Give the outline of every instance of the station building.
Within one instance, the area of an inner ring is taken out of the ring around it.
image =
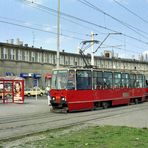
[[[25,86],[26,88],[30,88],[36,86],[40,86],[38,87],[44,88],[48,85],[50,85],[51,77],[51,73],[52,69],[56,68],[57,56],[55,55],[57,55],[56,51],[39,48],[29,47],[27,44],[23,45],[18,45],[7,43],[0,43],[0,76],[10,76],[12,75],[19,76],[25,79]],[[119,69],[132,70],[141,72],[145,73],[148,77],[148,62],[132,59],[124,59],[107,56],[95,56],[94,59],[95,66],[105,69]],[[80,54],[68,53],[64,51],[60,52],[60,67],[79,66],[84,66],[84,65],[83,59]],[[91,56],[87,55],[88,60],[91,61]]]

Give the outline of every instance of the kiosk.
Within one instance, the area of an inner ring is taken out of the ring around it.
[[[7,76],[5,77],[0,77],[0,103],[24,103],[24,79],[20,77],[11,76]]]

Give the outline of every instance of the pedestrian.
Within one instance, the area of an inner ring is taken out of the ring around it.
[[[48,86],[46,87],[46,91],[48,102],[49,107],[51,105],[50,100],[51,100],[50,95],[50,86]]]

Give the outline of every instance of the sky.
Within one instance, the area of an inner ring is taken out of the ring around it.
[[[65,52],[74,53],[78,53],[78,48],[82,48],[82,42],[87,40],[91,40],[91,32],[95,33],[94,38],[95,40],[99,41],[97,45],[95,43],[93,51],[99,48],[95,53],[96,57],[102,55],[106,50],[114,53],[114,55],[123,58],[133,58],[137,59],[140,55],[144,53],[148,53],[148,0],[60,0],[60,51],[64,50]],[[14,39],[15,44],[18,37],[25,44],[36,47],[40,48],[41,47],[48,50],[57,50],[57,18],[58,0],[0,0],[0,42],[6,42],[7,40]],[[91,53],[93,49],[90,48],[85,51],[85,53]],[[108,38],[103,42],[106,37]],[[103,44],[98,48],[101,43]],[[84,47],[88,45],[86,44]]]

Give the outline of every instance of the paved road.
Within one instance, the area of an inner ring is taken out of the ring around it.
[[[144,105],[142,104],[139,105],[139,109],[135,111],[135,110],[122,114],[120,114],[106,118],[105,118],[101,120],[92,121],[88,122],[91,124],[100,125],[105,125],[122,126],[126,126],[140,128],[144,128],[144,127],[148,128],[148,101],[146,104],[145,102],[146,108],[144,108],[140,110],[140,106],[141,107]],[[133,106],[133,110],[134,108],[136,106]]]
[[[96,125],[121,125],[135,127],[148,127],[148,120],[147,116],[148,112],[148,102],[143,103],[138,105],[134,105],[121,107],[109,108],[111,109],[92,111],[82,112],[63,114],[59,114],[50,112],[49,107],[47,104],[47,99],[46,97],[38,98],[38,100],[34,97],[30,98],[26,98],[25,103],[26,104],[0,104],[0,139],[4,139],[16,136],[19,136],[32,133],[35,132],[44,131],[48,129],[52,129],[60,127],[63,127],[71,125],[89,123],[87,124]]]
[[[14,116],[19,115],[19,116],[23,115],[27,114],[26,115],[31,113],[32,114],[42,113],[45,112],[49,112],[49,110],[50,110],[48,105],[47,104],[47,97],[45,96],[41,97],[37,97],[37,99],[36,101],[36,97],[25,97],[25,99],[24,104],[14,104],[10,103],[6,104],[0,104],[0,118],[10,116]]]

